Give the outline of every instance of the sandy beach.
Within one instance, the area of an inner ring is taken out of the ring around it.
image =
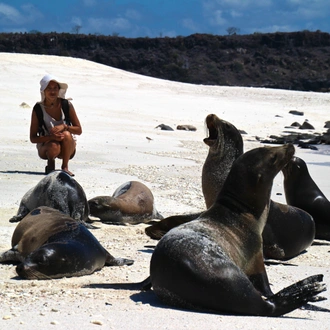
[[[272,134],[280,134],[294,121],[302,123],[306,118],[314,126],[316,132],[324,132],[324,122],[330,120],[329,104],[330,94],[264,89],[192,85],[161,80],[138,75],[80,59],[50,56],[0,53],[1,82],[0,87],[0,253],[11,247],[11,236],[17,224],[7,222],[17,211],[22,196],[43,178],[46,162],[38,158],[36,148],[28,139],[32,107],[40,99],[39,82],[45,73],[53,74],[70,86],[65,97],[71,98],[83,128],[83,134],[78,137],[76,155],[70,163],[70,170],[75,173],[75,178],[84,189],[88,199],[101,195],[111,195],[118,186],[129,180],[141,181],[152,190],[158,211],[164,216],[201,211],[205,208],[201,187],[201,170],[209,148],[202,142],[205,135],[204,119],[208,114],[213,113],[246,132],[243,137],[245,151],[262,145],[255,137],[267,138]],[[153,293],[110,288],[112,283],[137,283],[149,276],[149,264],[153,246],[158,243],[143,233],[147,225],[113,226],[95,222],[99,228],[92,232],[110,253],[117,257],[134,259],[134,266],[107,267],[89,276],[51,280],[31,281],[18,279],[13,265],[0,265],[0,329],[7,329],[61,329],[145,329],[313,329],[324,330],[329,328],[330,316],[330,242],[318,240],[306,252],[289,261],[295,266],[279,265],[267,266],[267,273],[274,292],[308,276],[321,273],[329,289],[323,294],[328,300],[306,306],[279,318],[237,316],[196,312],[171,308],[161,303]],[[312,177],[326,196],[330,199],[330,147],[322,145],[317,151],[297,148],[295,154],[306,161]],[[280,172],[273,182],[272,199],[285,204],[283,176]],[[196,132],[176,130],[176,125],[192,125],[198,128]],[[160,124],[170,125],[175,131],[164,131],[154,128]],[[289,110],[303,111],[305,116],[293,116]],[[60,168],[60,161],[56,160],[56,168]]]

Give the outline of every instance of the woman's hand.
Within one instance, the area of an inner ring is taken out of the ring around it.
[[[58,141],[62,141],[64,139],[64,135],[61,131],[57,130],[54,129],[57,127],[55,127],[50,131],[50,135],[53,140]]]
[[[50,133],[49,131],[50,135],[58,134],[61,133],[66,130],[67,125],[63,123],[63,124],[58,125],[53,127],[50,131]]]

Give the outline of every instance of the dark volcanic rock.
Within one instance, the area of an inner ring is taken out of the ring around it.
[[[304,112],[300,111],[293,110],[289,111],[289,113],[294,115],[303,116],[304,114]]]
[[[323,92],[329,91],[330,85],[330,34],[319,31],[312,32],[307,30],[297,32],[256,33],[248,35],[227,35],[195,34],[186,37],[126,38],[117,36],[91,35],[67,33],[42,33],[35,31],[31,33],[0,33],[0,52],[66,56],[85,59],[131,72],[158,78],[195,84],[229,86],[262,87],[292,90]]]
[[[315,129],[309,122],[305,121],[299,128],[300,129]]]

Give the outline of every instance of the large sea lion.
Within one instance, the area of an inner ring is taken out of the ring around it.
[[[212,206],[221,190],[233,163],[239,156],[243,154],[243,140],[241,134],[233,124],[219,118],[215,114],[211,114],[206,117],[205,121],[208,131],[208,137],[204,139],[204,143],[209,146],[209,151],[202,170],[202,189],[207,209]],[[315,233],[315,225],[311,216],[302,210],[298,209],[294,207],[271,201],[269,215],[263,233],[264,254],[265,258],[282,260],[289,259],[299,254],[311,245],[313,241]],[[146,234],[152,238],[159,239],[169,230],[183,223],[196,219],[201,213],[192,214],[176,215],[166,218],[161,221],[150,226],[145,229]]]
[[[27,191],[27,192],[23,197],[20,203],[17,215],[12,217],[9,221],[12,222],[17,222],[21,220],[32,210],[40,206],[47,206],[58,210],[68,215],[74,219],[89,222],[89,208],[86,196],[84,191],[80,184],[65,171],[53,171],[38,182],[36,186]]]
[[[292,144],[278,147],[262,147],[251,150],[240,156],[234,163],[221,191],[213,205],[196,220],[186,223],[171,230],[162,237],[152,254],[150,266],[150,280],[154,291],[161,300],[172,306],[183,308],[250,315],[271,316],[280,316],[300,307],[308,302],[325,299],[316,295],[326,290],[325,284],[321,283],[323,275],[312,276],[282,290],[276,294],[272,293],[263,261],[262,240],[261,233],[266,222],[269,209],[271,189],[274,177],[291,158],[295,152]]]
[[[92,216],[100,218],[101,221],[105,223],[120,224],[133,224],[144,223],[154,219],[163,219],[162,215],[156,209],[153,195],[149,188],[141,182],[135,181],[130,181],[123,184],[116,189],[112,196],[98,196],[88,200],[90,212]]]
[[[294,157],[282,170],[284,177],[284,188],[286,200],[288,204],[304,210],[312,216],[315,222],[316,229],[315,238],[321,239],[330,240],[330,202],[322,192],[310,175],[308,168],[304,160],[298,157]]]
[[[84,225],[65,214],[52,208],[42,206],[35,209],[22,219],[22,220],[17,226],[12,237],[12,248],[0,255],[0,262],[20,262],[16,268],[16,272],[20,277],[28,279],[45,279],[88,275],[105,266],[112,266],[131,265],[134,261],[127,259],[113,257],[99,242],[89,230]]]

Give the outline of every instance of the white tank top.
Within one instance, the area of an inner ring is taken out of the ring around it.
[[[54,126],[60,125],[64,123],[65,117],[63,110],[61,109],[62,116],[61,120],[56,120],[47,113],[45,109],[43,104],[40,103],[43,114],[43,119],[46,126],[49,132]],[[48,135],[50,134],[46,131],[45,134]]]

